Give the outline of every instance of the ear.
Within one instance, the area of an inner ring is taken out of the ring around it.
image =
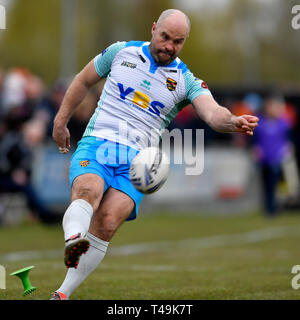
[[[152,29],[151,31],[152,35],[153,35],[156,29],[156,22],[153,22]]]

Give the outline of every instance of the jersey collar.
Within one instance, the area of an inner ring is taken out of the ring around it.
[[[149,59],[150,63],[150,67],[149,72],[154,73],[158,68],[159,67],[169,67],[173,68],[177,66],[177,64],[176,59],[172,61],[172,62],[167,65],[161,65],[156,62],[153,57],[151,53],[150,54],[149,46],[150,44],[146,45],[145,44],[142,48],[142,50],[146,57]]]

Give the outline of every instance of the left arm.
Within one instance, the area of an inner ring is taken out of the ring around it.
[[[257,127],[259,119],[257,117],[250,115],[235,116],[226,108],[219,105],[214,99],[211,95],[205,95],[201,95],[194,99],[192,103],[199,117],[209,125],[213,129],[218,132],[225,133],[229,133],[238,132],[245,133],[251,136],[253,135],[253,130]]]

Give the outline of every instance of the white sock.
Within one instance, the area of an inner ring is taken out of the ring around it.
[[[86,201],[82,199],[77,199],[70,204],[65,213],[63,219],[63,227],[65,240],[69,239],[72,236],[80,232],[83,238],[88,231],[92,215],[93,215],[93,209],[91,205]]]
[[[83,254],[80,259],[77,269],[71,267],[68,271],[65,279],[61,286],[57,291],[62,292],[69,297],[72,293],[83,281],[91,272],[95,270],[105,256],[109,242],[100,239],[96,237],[88,232],[86,238],[90,243],[89,249],[86,254]]]

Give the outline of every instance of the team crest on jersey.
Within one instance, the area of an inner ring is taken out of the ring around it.
[[[169,77],[168,77],[166,81],[166,84],[169,91],[175,91],[177,83],[176,81]]]
[[[80,161],[80,165],[81,167],[85,167],[89,165],[89,160],[82,160],[84,161]]]

